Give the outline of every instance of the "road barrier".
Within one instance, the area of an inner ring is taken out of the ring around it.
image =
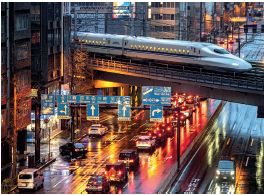
[[[226,103],[225,101],[221,101],[216,110],[210,118],[206,124],[201,131],[195,138],[184,153],[180,158],[180,165],[181,163],[180,171],[178,171],[178,163],[175,163],[174,167],[170,170],[170,173],[164,181],[157,192],[159,194],[163,194],[168,192],[171,188],[171,186],[176,179],[181,175],[182,171],[185,167],[189,161],[190,159],[196,151],[199,145],[201,144],[205,137],[209,132],[210,128],[212,125],[215,119],[219,114],[221,110],[224,106]]]

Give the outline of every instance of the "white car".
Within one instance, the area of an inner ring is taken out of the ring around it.
[[[17,185],[20,192],[23,189],[33,189],[37,191],[37,190],[39,187],[43,187],[44,183],[44,177],[42,173],[39,169],[25,169],[21,171],[20,170],[18,177]]]
[[[155,139],[154,139],[150,136],[140,136],[136,143],[137,150],[138,149],[155,149],[155,141],[156,143]]]
[[[89,136],[92,135],[96,135],[103,136],[106,132],[107,128],[104,126],[100,124],[94,124],[89,128],[88,132]]]

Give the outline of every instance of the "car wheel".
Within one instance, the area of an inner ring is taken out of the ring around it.
[[[34,188],[35,191],[39,190],[38,189],[37,185],[35,185]]]

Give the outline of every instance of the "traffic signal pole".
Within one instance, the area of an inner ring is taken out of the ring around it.
[[[178,111],[177,126],[177,155],[178,167],[178,171],[180,171],[180,106],[178,107]]]

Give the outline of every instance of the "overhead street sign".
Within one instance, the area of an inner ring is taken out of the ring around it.
[[[131,121],[131,110],[130,105],[118,105],[118,120],[121,121]]]
[[[67,103],[59,103],[58,106],[58,118],[61,119],[70,119],[69,112],[69,104]]]
[[[97,104],[87,104],[87,120],[99,120],[99,105]]]
[[[150,121],[153,122],[162,122],[163,114],[163,106],[151,106],[150,109]]]
[[[170,106],[171,104],[171,87],[157,87],[147,86],[143,86],[142,89],[142,105],[159,105]]]
[[[41,115],[55,115],[55,110],[54,99],[54,95],[45,94],[41,94]]]
[[[58,99],[57,100],[58,103],[64,103],[62,102],[69,103],[79,103],[104,104],[130,104],[130,96],[105,96],[99,95],[101,96],[82,95],[57,95]]]

